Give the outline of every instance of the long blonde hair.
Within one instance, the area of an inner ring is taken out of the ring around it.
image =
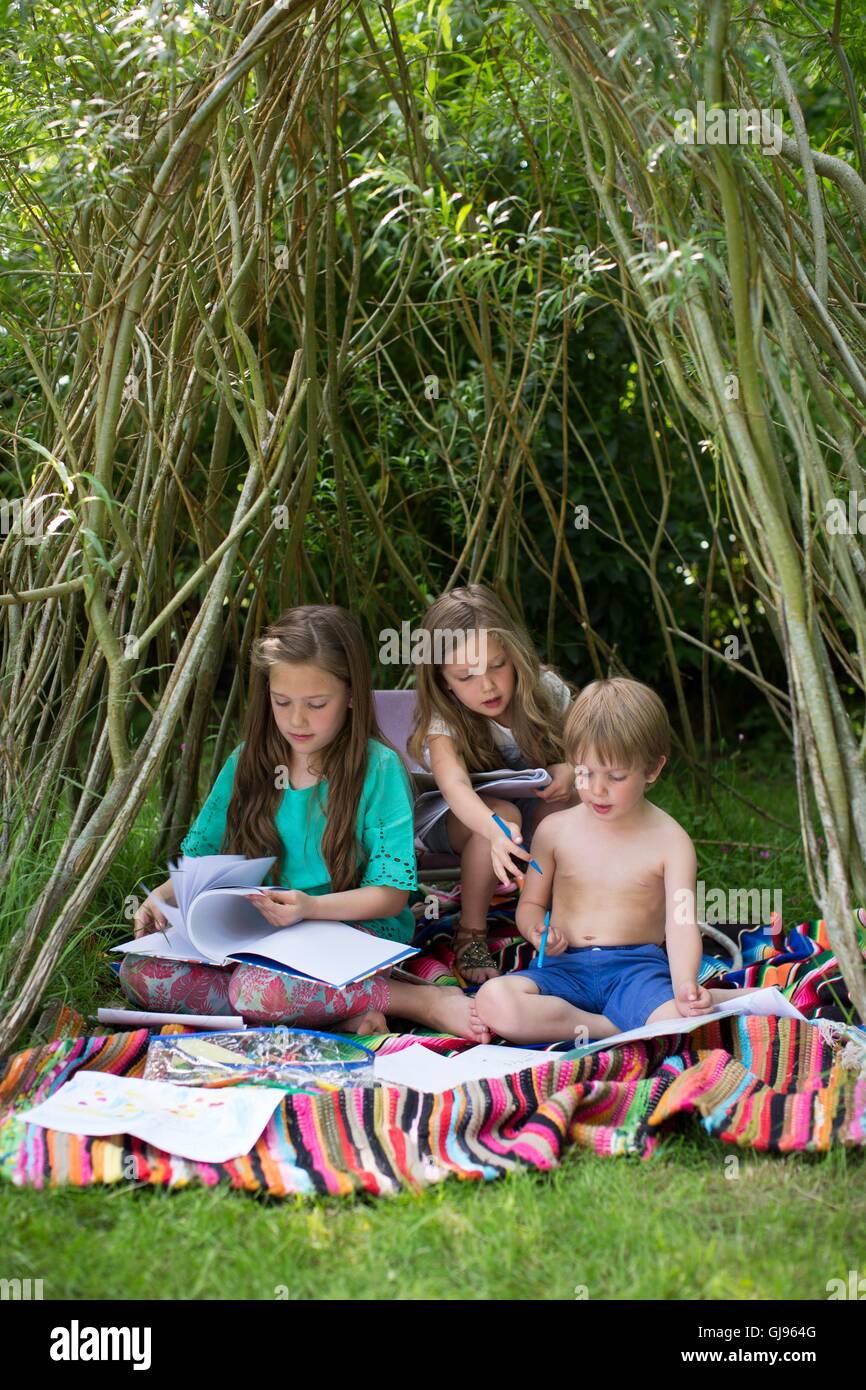
[[[273,854],[272,883],[281,883],[285,869],[283,843],[275,824],[275,814],[285,791],[277,785],[277,770],[290,764],[290,751],[273,718],[270,696],[269,671],[278,663],[311,664],[345,682],[353,698],[344,723],[334,740],[317,755],[322,778],[328,781],[326,824],[320,851],[328,871],[332,892],[346,891],[358,885],[363,851],[357,840],[357,816],[368,764],[368,739],[373,738],[390,747],[379,728],[372,699],[370,661],[361,631],[353,616],[338,606],[308,605],[288,609],[252,645],[252,685],[242,730],[243,743],[236,768],[222,852],[258,857]],[[321,781],[316,792],[321,806]]]
[[[484,585],[474,584],[447,591],[430,606],[420,625],[432,633],[436,629],[466,633],[483,630],[497,637],[515,665],[516,679],[511,705],[511,732],[520,750],[531,765],[543,767],[564,760],[563,719],[541,682],[543,668],[527,632],[510,615],[499,597]],[[413,729],[407,748],[414,760],[421,764],[425,733],[434,714],[440,715],[453,731],[455,748],[470,772],[493,770],[501,765],[501,754],[494,743],[490,719],[467,708],[446,687],[441,668],[433,662],[415,663],[417,702]],[[435,641],[431,639],[431,649],[435,653]]]

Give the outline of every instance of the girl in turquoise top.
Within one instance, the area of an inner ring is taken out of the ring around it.
[[[289,928],[299,920],[343,920],[402,943],[411,939],[415,923],[406,901],[416,882],[412,799],[407,773],[397,752],[385,743],[374,714],[369,662],[360,629],[351,615],[337,606],[309,605],[288,610],[252,647],[253,680],[240,743],[227,758],[202,809],[180,846],[184,856],[224,853],[275,857],[267,894],[248,897],[271,926]],[[250,1022],[335,1027],[366,1033],[386,1031],[388,1013],[473,1039],[480,1028],[461,989],[394,982],[383,973],[340,990],[263,966],[244,963],[222,967],[128,954],[124,958],[119,980],[128,996],[143,1007],[190,1013],[238,1013]],[[134,920],[136,937],[166,923],[154,899],[174,903],[170,879],[154,890]]]

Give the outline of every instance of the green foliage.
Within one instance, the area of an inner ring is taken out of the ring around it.
[[[325,429],[303,536],[305,560],[290,598],[355,602],[371,635],[386,617],[409,619],[451,579],[480,578],[514,597],[543,653],[580,682],[592,673],[572,576],[579,575],[591,628],[614,659],[670,694],[669,666],[644,557],[664,514],[655,572],[674,627],[706,637],[716,652],[744,620],[770,683],[784,683],[784,674],[718,474],[715,443],[671,413],[660,366],[644,338],[639,345],[650,405],[639,391],[635,343],[623,327],[618,256],[597,216],[579,143],[572,95],[523,7],[409,1],[395,6],[396,31],[380,7],[344,19],[336,134],[342,155],[335,212],[337,321],[349,312],[354,258],[360,256],[349,365],[339,384],[340,446],[375,511],[337,482],[334,446]],[[51,447],[56,427],[34,372],[3,323],[13,318],[25,333],[62,407],[85,333],[85,297],[101,264],[99,247],[88,244],[88,220],[110,208],[121,239],[125,214],[144,199],[169,142],[183,128],[185,99],[231,40],[232,12],[179,0],[167,5],[68,6],[1,0],[7,40],[0,56],[0,158],[8,180],[0,196],[0,492],[23,494],[35,468],[23,438]],[[328,168],[328,148],[313,141],[307,167],[283,154],[262,256],[287,247],[288,274],[268,270],[264,304],[246,330],[279,385],[300,342],[307,184],[323,192]],[[670,101],[701,78],[705,36],[695,6],[676,1],[630,7],[611,62],[638,64],[649,124],[655,98]],[[803,7],[783,0],[767,8],[794,77],[808,94],[812,141],[844,158],[847,97],[837,54],[821,37],[835,15],[831,0]],[[673,327],[692,281],[716,287],[723,279],[717,218],[695,204],[695,231],[686,243],[647,242],[635,268],[662,293],[655,305]],[[223,382],[212,376],[201,395],[189,490],[204,495]],[[775,78],[752,29],[736,57],[762,106],[779,102]],[[236,435],[209,520],[224,535],[247,464]],[[158,432],[163,398],[138,402],[126,417],[115,461],[120,476],[148,424]],[[731,707],[761,709],[762,695],[717,664],[712,689],[723,728]],[[236,94],[222,137],[226,155],[239,151],[260,78],[253,73]],[[711,530],[700,479],[727,549],[737,603],[716,575],[705,597]],[[208,141],[185,201],[190,228],[217,158],[218,137]],[[863,29],[845,8],[839,36],[857,84],[863,78]],[[689,701],[699,702],[700,650],[680,640],[674,645]],[[319,372],[327,363],[325,277],[317,276],[315,312]],[[191,527],[175,551],[176,579],[181,583],[202,558]],[[262,610],[273,613],[287,590],[276,564],[261,579]],[[464,553],[468,523],[486,487],[490,505],[474,546]],[[241,544],[240,568],[250,563],[265,534],[268,516]],[[668,169],[681,154],[663,140],[655,157]],[[834,217],[844,226],[851,212],[827,189]],[[675,164],[684,201],[693,196],[686,166]],[[110,576],[112,564],[94,535],[93,558]],[[575,506],[589,508],[588,530],[571,525]],[[170,318],[163,339],[149,345],[158,360],[170,343]],[[397,558],[418,581],[410,596]],[[136,520],[131,507],[116,511],[121,527]],[[585,22],[563,2],[564,23]],[[21,175],[14,196],[7,175]]]

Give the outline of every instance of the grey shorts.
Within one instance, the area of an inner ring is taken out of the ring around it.
[[[521,829],[523,847],[528,849],[531,844],[532,834],[539,810],[545,803],[537,797],[526,797],[522,798],[514,798],[514,803],[521,813]],[[447,828],[448,813],[445,813],[427,833],[424,840],[424,851],[438,855],[456,854],[449,840]]]

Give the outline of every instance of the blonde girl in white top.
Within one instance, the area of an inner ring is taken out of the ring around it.
[[[563,729],[573,690],[552,670],[542,667],[530,639],[492,590],[476,584],[447,591],[430,606],[421,625],[432,633],[427,646],[434,660],[415,663],[417,701],[415,725],[407,747],[414,760],[429,767],[450,810],[424,842],[425,849],[461,855],[461,913],[453,941],[457,968],[466,982],[481,983],[499,973],[487,945],[487,911],[496,883],[524,875],[530,855],[527,846],[535,825],[546,815],[578,803],[573,767],[564,761]],[[504,767],[519,769],[545,767],[553,782],[535,797],[510,800],[476,793],[468,774]],[[445,644],[434,635],[450,632],[451,658],[435,661]],[[507,824],[511,838],[493,820],[494,813]]]

